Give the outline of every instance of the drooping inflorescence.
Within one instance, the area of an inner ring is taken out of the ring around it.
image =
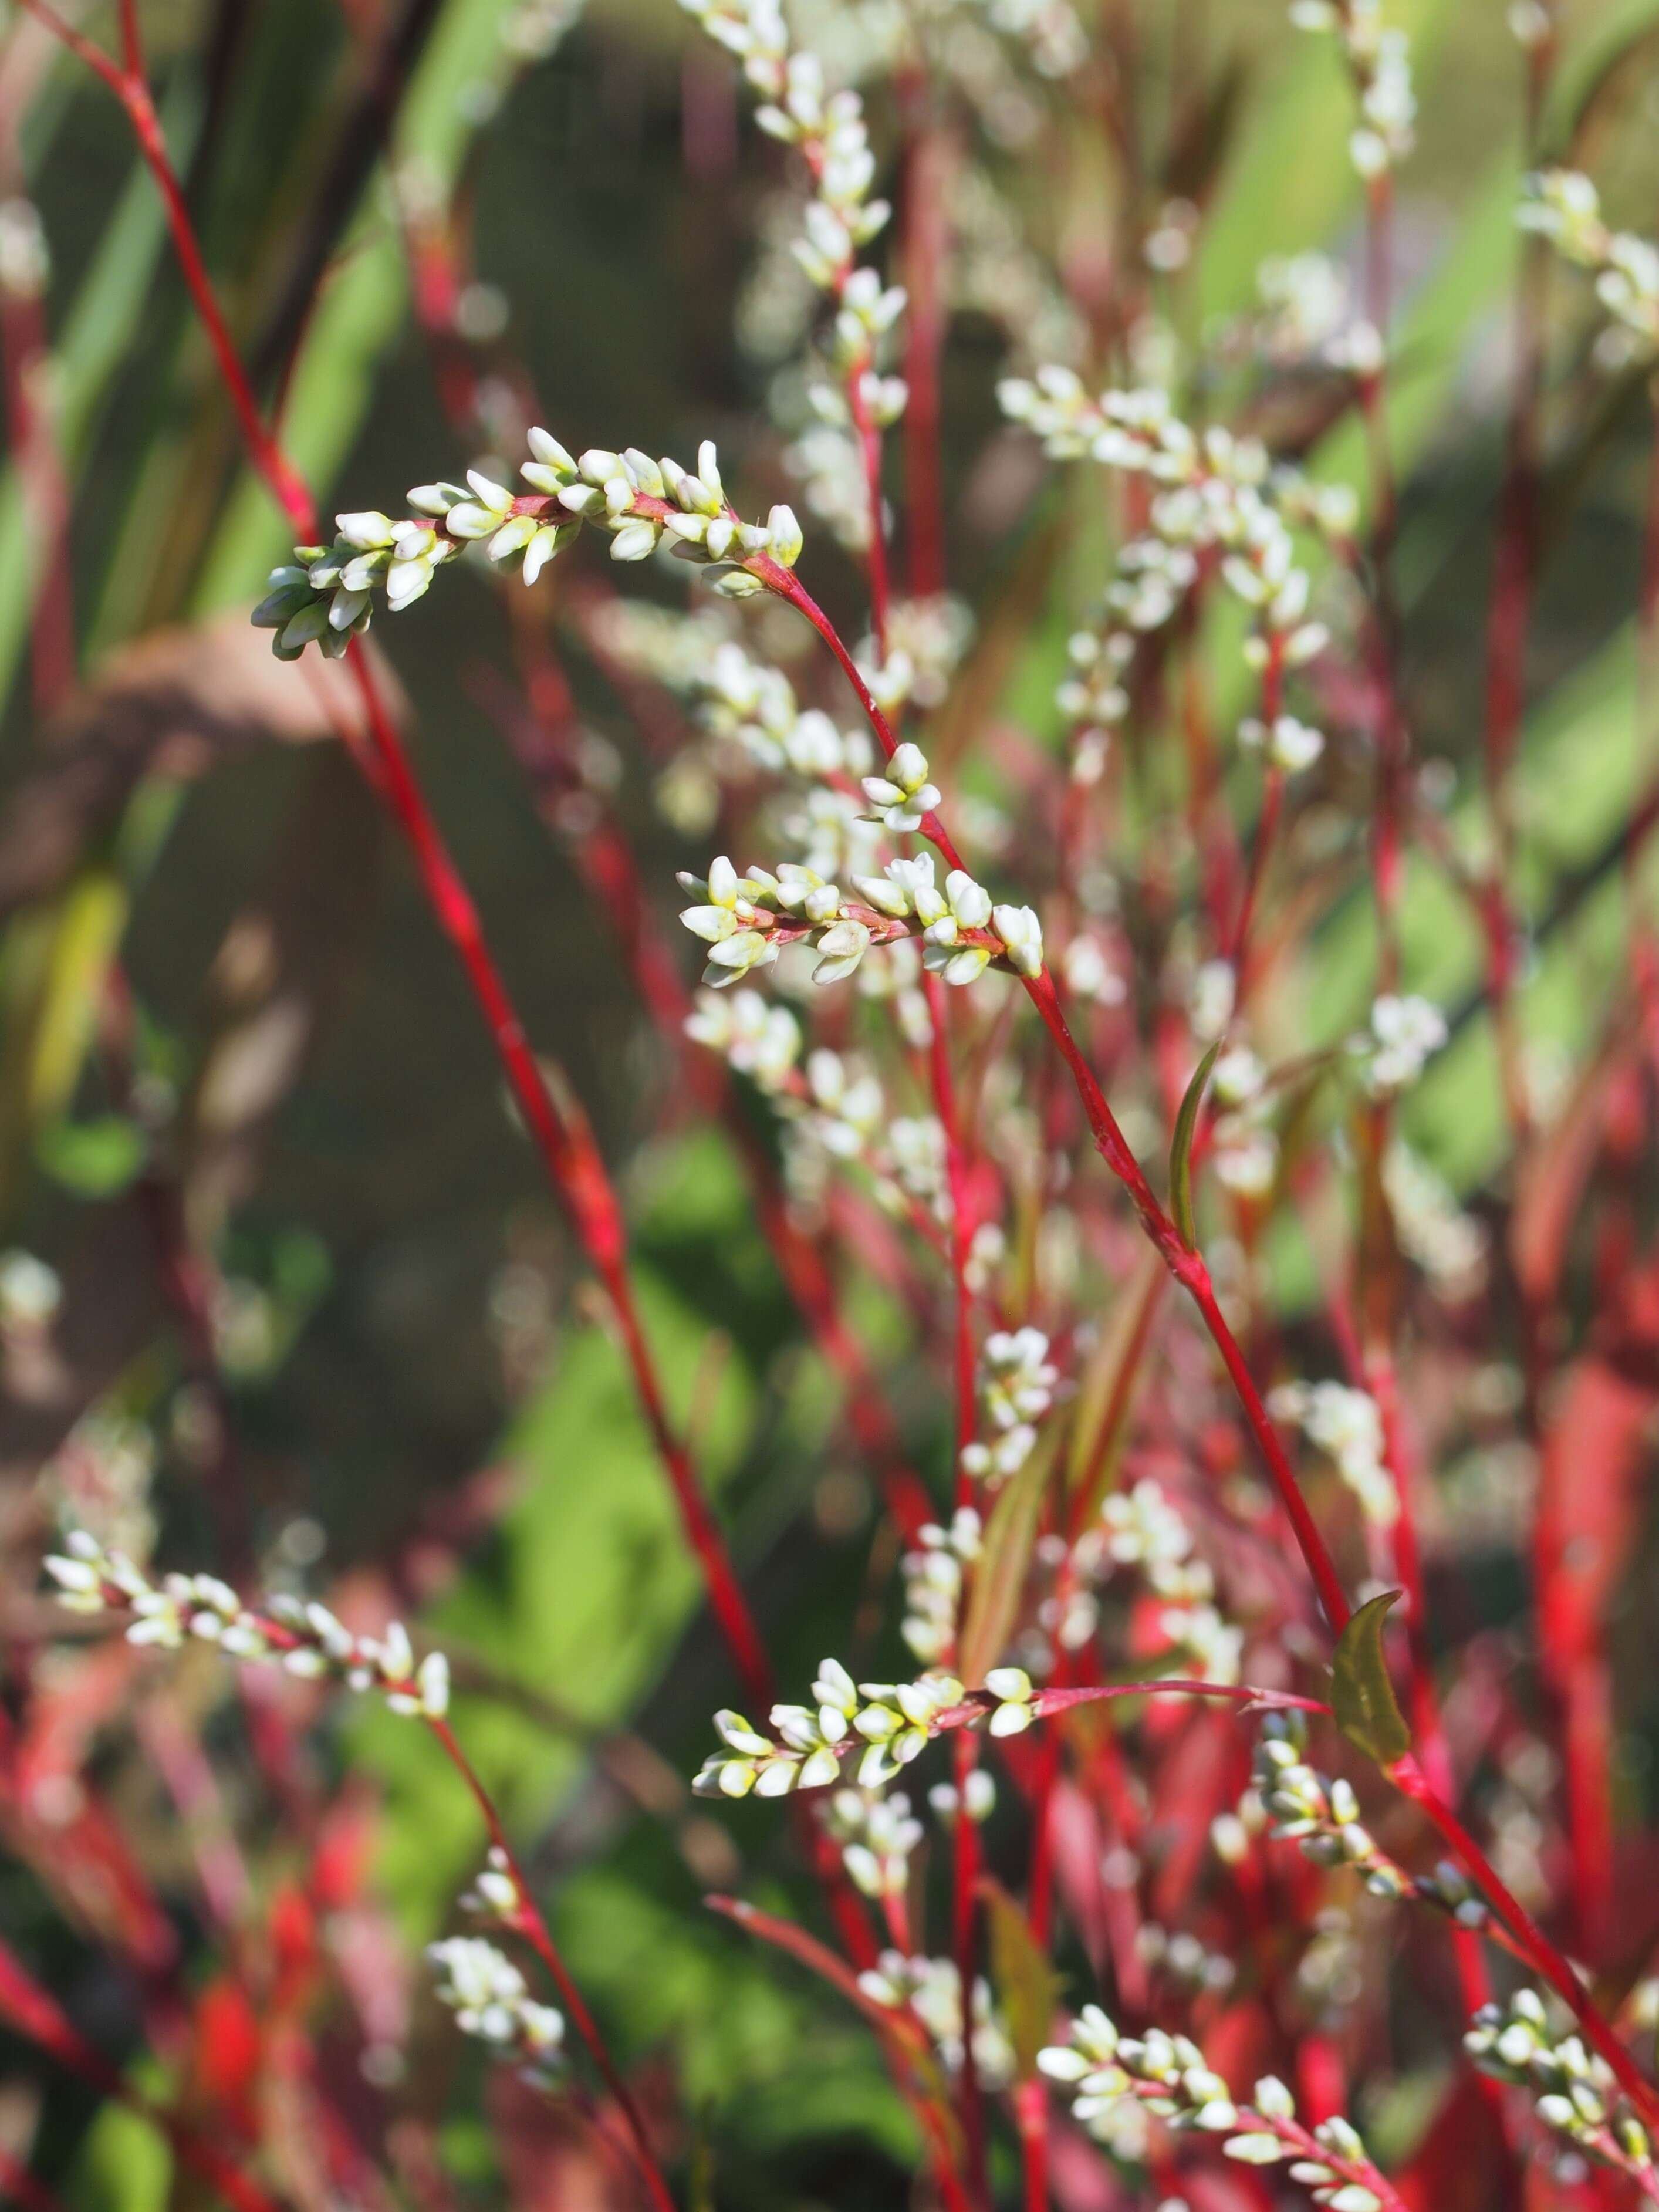
[[[768,570],[793,568],[803,544],[799,526],[787,506],[775,506],[765,525],[744,523],[726,501],[715,447],[704,441],[695,473],[668,457],[658,460],[635,447],[620,453],[592,447],[575,459],[549,433],[537,428],[529,433],[532,458],[520,471],[532,491],[517,495],[475,468],[464,484],[441,482],[416,486],[407,495],[410,514],[396,519],[374,510],[340,514],[332,545],[296,547],[292,562],[276,570],[252,620],[273,632],[277,657],[294,659],[313,641],[334,658],[370,625],[377,592],[397,612],[426,593],[438,568],[476,542],[490,561],[532,583],[586,522],[610,533],[611,559],[624,562],[645,560],[665,541],[679,556],[702,567],[726,597],[742,597],[763,590]]]
[[[1042,2049],[1037,2059],[1043,2074],[1072,2091],[1074,2117],[1118,2155],[1139,2160],[1149,2149],[1148,2120],[1218,2138],[1223,2154],[1251,2166],[1282,2164],[1332,2212],[1378,2212],[1401,2201],[1368,2157],[1358,2133],[1345,2119],[1332,2117],[1310,2130],[1297,2119],[1294,2096],[1276,2076],[1257,2081],[1250,2103],[1237,2102],[1224,2080],[1210,2068],[1192,2039],[1153,2027],[1139,2037],[1125,2036],[1102,2008],[1091,2005],[1073,2021],[1067,2042]]]
[[[812,980],[823,985],[854,975],[871,948],[909,939],[919,943],[924,966],[957,987],[975,981],[994,962],[1016,974],[1034,976],[1042,969],[1042,926],[1030,908],[994,904],[990,894],[959,869],[951,872],[942,890],[936,886],[931,854],[890,863],[882,876],[857,878],[851,897],[800,863],[781,862],[775,872],[752,865],[741,876],[726,856],[716,857],[703,880],[682,872],[680,884],[696,902],[681,912],[683,925],[710,945],[702,981],[714,988],[728,988],[752,971],[772,964],[786,945],[805,942],[818,955]],[[932,805],[924,757],[919,767],[900,761],[895,773],[916,779],[909,787],[881,778],[866,778],[866,788],[889,820],[908,809],[905,827],[917,827]]]
[[[427,1954],[437,1974],[437,1994],[453,2010],[460,2029],[493,2047],[500,2054],[517,2058],[533,2079],[551,2080],[562,2061],[565,2021],[558,2009],[532,1999],[520,1970],[495,1946],[483,1938],[454,1936],[431,1944]]]
[[[1628,2105],[1605,2061],[1588,2049],[1578,2033],[1552,2028],[1549,2008],[1535,1990],[1524,1987],[1513,1992],[1505,2008],[1492,2003],[1477,2014],[1464,2039],[1465,2048],[1483,2073],[1528,2092],[1539,2122],[1556,2137],[1564,2160],[1577,2151],[1626,2173],[1650,2201],[1659,2201],[1659,2178],[1650,2133]]]
[[[85,1531],[75,1529],[67,1539],[65,1553],[47,1557],[45,1564],[63,1606],[78,1612],[125,1611],[135,1616],[125,1633],[130,1643],[176,1650],[189,1639],[210,1644],[234,1660],[272,1664],[302,1680],[331,1680],[359,1692],[379,1688],[395,1713],[436,1719],[447,1713],[449,1692],[449,1662],[436,1650],[417,1662],[405,1628],[394,1621],[377,1638],[354,1634],[320,1603],[278,1592],[252,1607],[216,1576],[172,1573],[155,1583],[122,1553],[104,1547]]]
[[[780,1704],[771,1708],[769,1736],[738,1713],[725,1710],[714,1717],[724,1748],[708,1758],[693,1786],[702,1795],[778,1796],[839,1783],[845,1763],[858,1753],[857,1780],[865,1790],[878,1788],[924,1751],[948,1713],[957,1725],[984,1717],[994,1736],[1019,1732],[1032,1724],[1034,1689],[1029,1677],[1016,1667],[991,1669],[977,1704],[965,1706],[963,1685],[953,1676],[933,1669],[909,1683],[855,1682],[838,1661],[825,1659],[812,1685],[813,1705]]]

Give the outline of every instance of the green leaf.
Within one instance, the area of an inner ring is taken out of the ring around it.
[[[1091,1525],[1115,1480],[1147,1366],[1146,1346],[1163,1291],[1170,1279],[1160,1255],[1148,1246],[1135,1273],[1117,1290],[1080,1382],[1073,1423],[1066,1478],[1072,1526],[1079,1528]]]
[[[148,1148],[146,1133],[136,1123],[117,1115],[80,1121],[61,1120],[43,1128],[35,1140],[35,1156],[44,1170],[65,1188],[87,1198],[111,1197],[127,1187],[143,1167]]]
[[[78,2150],[75,2163],[73,2202],[85,2212],[166,2212],[173,2193],[173,2160],[167,2139],[151,2121],[109,2100],[100,2107]]]
[[[1036,2075],[1037,2052],[1049,2041],[1057,1997],[1056,1977],[1043,1948],[1037,1942],[1024,1910],[1000,1883],[988,1878],[981,1886],[988,1907],[991,1975],[1015,2054],[1020,2080]]]
[[[1411,1747],[1411,1734],[1395,1695],[1383,1651],[1383,1635],[1387,1615],[1403,1593],[1394,1589],[1373,1598],[1353,1613],[1338,1640],[1333,1667],[1333,1709],[1339,1725],[1351,1742],[1385,1769],[1404,1756]]]
[[[1036,1445],[1024,1464],[998,1497],[988,1525],[982,1553],[974,1575],[962,1640],[960,1673],[969,1688],[981,1685],[986,1670],[995,1665],[1013,1626],[1037,1530],[1041,1504],[1055,1459],[1054,1430]]]
[[[1171,1147],[1170,1173],[1171,1209],[1177,1231],[1188,1251],[1197,1249],[1190,1189],[1190,1156],[1199,1112],[1212,1069],[1219,1053],[1222,1040],[1217,1038],[1200,1062],[1188,1086],[1177,1115]]]

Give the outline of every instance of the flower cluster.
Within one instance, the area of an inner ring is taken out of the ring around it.
[[[949,592],[924,598],[896,599],[888,609],[884,655],[872,635],[860,641],[855,655],[868,689],[890,719],[911,704],[927,710],[939,706],[947,695],[950,681],[975,632],[973,613],[965,602]]]
[[[1382,27],[1380,0],[1291,0],[1290,19],[1297,28],[1316,32],[1334,31],[1340,38],[1358,96],[1362,120],[1350,137],[1349,150],[1356,171],[1368,180],[1380,176],[1410,155],[1413,148],[1416,110],[1407,37],[1403,32]]]
[[[889,202],[872,197],[876,171],[860,96],[849,86],[828,93],[821,58],[794,46],[778,0],[681,0],[709,35],[740,59],[747,80],[763,98],[756,119],[768,134],[798,149],[813,187],[790,252],[809,283],[835,309],[827,347],[834,380],[815,372],[807,380],[807,398],[820,422],[811,447],[796,456],[815,507],[835,521],[846,542],[867,544],[872,530],[872,479],[866,479],[859,446],[900,417],[908,398],[903,379],[881,372],[880,355],[907,303],[902,289],[884,284],[875,268],[857,265],[857,255],[882,231],[891,212]]]
[[[1399,1245],[1443,1294],[1462,1298],[1479,1290],[1486,1274],[1489,1239],[1484,1224],[1461,1206],[1446,1179],[1397,1136],[1389,1145],[1383,1161],[1382,1182]]]
[[[865,1995],[881,2005],[913,2013],[927,2031],[948,2072],[959,2072],[965,2055],[961,1976],[953,1960],[905,1956],[891,1950],[882,1953],[878,1966],[859,1975],[859,1984]],[[971,1998],[971,2042],[975,2075],[987,2088],[1006,2087],[1014,2076],[1014,2050],[994,2010],[990,1987],[982,1977],[975,1977]]]
[[[1290,256],[1276,255],[1264,258],[1256,270],[1256,287],[1262,310],[1253,320],[1249,336],[1259,352],[1276,366],[1291,366],[1319,356],[1342,328],[1348,313],[1351,286],[1347,270],[1325,253],[1310,252]]]
[[[930,1522],[919,1532],[918,1543],[902,1560],[906,1599],[901,1631],[907,1646],[926,1667],[946,1663],[955,1654],[966,1574],[981,1555],[983,1536],[981,1516],[971,1507],[963,1506],[954,1514],[948,1528]]]
[[[1589,2051],[1577,2033],[1553,2034],[1545,2004],[1534,1990],[1522,1987],[1511,1996],[1506,2010],[1490,2003],[1478,2013],[1464,2039],[1465,2046],[1482,2072],[1529,2091],[1540,2121],[1568,2143],[1626,2172],[1654,2197],[1656,2175],[1653,2148],[1647,2130],[1622,2099],[1610,2069],[1600,2057]]]
[[[1089,57],[1089,39],[1078,15],[1067,0],[991,0],[988,17],[994,28],[1025,46],[1038,75],[1056,81],[1073,74]]]
[[[908,1885],[910,1856],[922,1840],[924,1830],[912,1811],[910,1798],[902,1790],[881,1796],[850,1788],[837,1790],[829,1804],[825,1823],[842,1850],[843,1864],[856,1887],[871,1899],[896,1899],[903,1897]]]
[[[1156,386],[1091,397],[1074,371],[1045,365],[1032,380],[1006,379],[998,389],[1004,411],[1039,435],[1051,458],[1092,459],[1148,477],[1161,488],[1152,502],[1149,529],[1121,547],[1098,629],[1077,633],[1069,644],[1073,673],[1060,688],[1056,702],[1073,723],[1074,741],[1091,737],[1082,775],[1098,775],[1104,733],[1127,713],[1128,695],[1122,679],[1137,637],[1166,625],[1197,580],[1205,557],[1218,558],[1224,581],[1251,611],[1255,626],[1245,649],[1251,665],[1294,668],[1316,656],[1328,641],[1322,625],[1304,620],[1310,588],[1309,573],[1296,564],[1290,517],[1322,529],[1341,519],[1286,471],[1276,478],[1261,442],[1214,424],[1200,434],[1174,414],[1167,394]]]
[[[1239,726],[1237,735],[1240,744],[1248,750],[1261,751],[1273,766],[1287,774],[1295,774],[1313,765],[1324,751],[1324,734],[1291,714],[1276,716],[1270,728],[1255,717],[1246,718]]]
[[[1399,1498],[1383,1462],[1383,1435],[1381,1413],[1374,1399],[1364,1391],[1330,1381],[1314,1382],[1298,1381],[1280,1386],[1267,1398],[1268,1409],[1274,1418],[1301,1428],[1313,1443],[1334,1461],[1344,1481],[1354,1493],[1368,1522],[1379,1528],[1390,1527],[1398,1517]]]
[[[1127,1491],[1114,1492],[1103,1501],[1097,1526],[1085,1532],[1073,1548],[1073,1567],[1082,1582],[1099,1579],[1115,1566],[1139,1566],[1155,1595],[1164,1601],[1157,1617],[1161,1633],[1191,1654],[1195,1671],[1206,1680],[1224,1683],[1237,1682],[1243,1653],[1243,1631],[1225,1620],[1215,1602],[1216,1585],[1212,1570],[1195,1554],[1192,1531],[1160,1484],[1152,1476],[1143,1476]],[[1064,1624],[1064,1640],[1073,1649],[1094,1632],[1097,1609],[1086,1589],[1075,1594]]]
[[[987,1767],[979,1765],[969,1773],[960,1794],[954,1784],[945,1781],[929,1787],[928,1807],[947,1828],[953,1824],[964,1806],[969,1820],[980,1824],[988,1819],[995,1806],[997,1795],[994,1778]]]
[[[1208,1948],[1188,1930],[1169,1930],[1155,1920],[1143,1920],[1135,1935],[1135,1954],[1149,1970],[1176,1985],[1193,1991],[1228,1990],[1237,1978],[1237,1966],[1225,1953]]]
[[[437,1994],[455,2013],[458,2025],[465,2033],[523,2062],[538,2077],[550,2075],[561,2060],[565,2024],[559,2010],[531,1999],[521,1972],[494,1945],[481,1938],[455,1936],[429,1945],[427,1953],[437,1972]]]
[[[498,1846],[491,1846],[484,1867],[477,1876],[473,1890],[463,1895],[462,1904],[472,1911],[507,1926],[519,1926],[526,1917],[526,1902],[514,1867],[506,1852]]]
[[[1018,1668],[993,1668],[985,1678],[985,1696],[961,1713],[965,1694],[960,1680],[935,1668],[907,1684],[855,1683],[839,1662],[825,1659],[811,1686],[813,1705],[777,1704],[769,1717],[775,1736],[764,1735],[740,1714],[726,1710],[715,1714],[714,1724],[725,1748],[709,1755],[693,1785],[699,1795],[778,1796],[839,1782],[842,1759],[859,1750],[857,1781],[864,1790],[878,1790],[923,1751],[947,1712],[963,1721],[988,1711],[990,1734],[1001,1736],[1024,1730],[1035,1720],[1035,1691],[1028,1676]]]
[[[1422,996],[1385,994],[1372,1006],[1369,1029],[1351,1039],[1349,1048],[1358,1062],[1366,1087],[1376,1096],[1390,1096],[1410,1087],[1419,1080],[1429,1059],[1446,1042],[1449,1032],[1442,1012]]]
[[[752,988],[740,988],[723,994],[702,990],[684,1025],[687,1036],[724,1056],[734,1069],[750,1077],[762,1091],[774,1095],[787,1084],[800,1054],[802,1041],[799,1022],[788,1008],[774,1006]]]
[[[731,986],[751,970],[772,963],[783,943],[812,942],[818,957],[812,980],[823,985],[854,974],[872,945],[919,935],[924,963],[953,985],[975,981],[995,958],[1018,974],[1033,977],[1042,969],[1042,924],[1030,908],[993,904],[990,895],[962,871],[951,871],[943,893],[934,886],[932,855],[890,862],[884,876],[855,878],[856,900],[846,900],[840,887],[804,864],[782,862],[775,872],[752,865],[741,877],[724,855],[714,860],[706,880],[682,872],[678,881],[697,902],[680,914],[684,925],[711,946],[702,981],[715,988]]]
[[[229,1586],[210,1574],[170,1574],[155,1585],[122,1552],[107,1550],[82,1529],[68,1536],[65,1554],[49,1556],[44,1563],[64,1606],[77,1612],[129,1611],[135,1616],[126,1632],[128,1642],[177,1650],[190,1638],[214,1644],[234,1660],[270,1662],[297,1676],[341,1681],[357,1692],[380,1688],[393,1712],[437,1719],[447,1711],[449,1692],[448,1663],[442,1652],[432,1652],[417,1664],[406,1630],[394,1621],[378,1639],[356,1635],[320,1604],[283,1593],[271,1595],[261,1608],[248,1608]]]
[[[1221,2136],[1223,2154],[1243,2164],[1263,2166],[1289,2160],[1291,2178],[1309,2186],[1316,2202],[1340,2212],[1376,2212],[1400,2201],[1368,2157],[1357,2131],[1342,2118],[1331,2118],[1310,2130],[1297,2121],[1294,2097],[1283,2082],[1270,2075],[1256,2081],[1251,2104],[1237,2104],[1226,2082],[1206,2064],[1201,2051],[1188,2038],[1152,2027],[1142,2038],[1124,2037],[1101,2008],[1091,2004],[1073,2021],[1067,2043],[1045,2048],[1037,2056],[1043,2074],[1074,2090],[1073,2113],[1097,2138],[1116,2146],[1145,2139],[1138,2124],[1145,2112],[1171,2126]]]
[[[1043,965],[1042,924],[1030,908],[994,903],[989,893],[963,870],[950,870],[942,889],[936,884],[933,855],[925,853],[889,863],[883,878],[859,877],[854,884],[866,902],[885,915],[915,922],[921,938],[923,965],[954,986],[975,981],[994,957],[1001,957],[1018,975],[1036,976]],[[880,809],[890,829],[911,829],[921,823],[908,817],[920,805],[930,811],[939,795],[925,781],[927,763],[915,745],[900,745],[889,765],[886,777],[865,779],[866,794]],[[918,778],[905,789],[904,779]]]
[[[714,446],[703,441],[696,471],[631,447],[620,453],[592,447],[575,459],[546,431],[534,428],[527,434],[532,457],[520,471],[532,493],[520,496],[475,468],[464,485],[441,482],[416,486],[407,495],[412,514],[398,520],[372,510],[337,515],[332,545],[296,547],[292,562],[275,569],[252,621],[275,632],[274,650],[281,659],[295,659],[313,641],[335,658],[370,623],[376,590],[396,612],[425,594],[437,569],[471,542],[482,542],[491,562],[517,568],[529,584],[586,520],[610,532],[613,560],[645,560],[665,540],[678,555],[710,568],[719,590],[732,598],[748,596],[767,588],[761,562],[792,568],[803,547],[799,526],[787,506],[774,506],[765,525],[744,524],[726,502]]]
[[[842,1758],[862,1746],[857,1776],[861,1788],[878,1789],[925,1748],[941,1714],[961,1703],[963,1687],[954,1677],[932,1672],[908,1684],[855,1683],[838,1661],[825,1659],[812,1685],[813,1706],[777,1704],[769,1716],[776,1739],[761,1734],[741,1715],[727,1710],[716,1714],[714,1724],[726,1748],[709,1756],[693,1784],[701,1795],[776,1796],[839,1782]]]
[[[1297,1841],[1304,1854],[1320,1866],[1353,1866],[1371,1893],[1390,1900],[1410,1897],[1435,1906],[1464,1927],[1478,1930],[1489,1922],[1489,1909],[1455,1864],[1442,1861],[1429,1875],[1413,1877],[1382,1850],[1360,1821],[1358,1797],[1344,1778],[1323,1776],[1305,1762],[1306,1731],[1304,1717],[1293,1711],[1279,1711],[1264,1717],[1256,1750],[1254,1788],[1274,1838]]]
[[[1645,358],[1659,349],[1659,249],[1637,234],[1611,231],[1601,219],[1599,196],[1591,179],[1579,172],[1556,168],[1530,175],[1516,217],[1522,227],[1547,238],[1564,258],[1594,272],[1598,299],[1618,324],[1623,344],[1613,350],[1614,359]]]
[[[1271,1192],[1279,1170],[1279,1139],[1269,1123],[1271,1103],[1262,1063],[1248,1045],[1232,1045],[1218,1056],[1212,1073],[1212,1089],[1218,1109],[1212,1128],[1212,1170],[1217,1180],[1242,1198],[1261,1199]],[[1218,1000],[1226,1000],[1226,1010],[1213,1028],[1194,1017],[1194,1033],[1215,1036],[1231,1023],[1237,978],[1230,963],[1206,963]]]
[[[972,1443],[963,1449],[962,1465],[975,1478],[1000,1483],[1018,1471],[1036,1443],[1036,1425],[1051,1407],[1060,1370],[1049,1362],[1049,1340],[1042,1331],[1029,1326],[1016,1331],[995,1331],[988,1335],[981,1349],[979,1382],[980,1402],[994,1436],[991,1443]]]
[[[775,772],[787,769],[805,778],[862,773],[871,763],[872,747],[863,731],[843,732],[821,709],[801,709],[788,678],[780,671],[756,660],[735,641],[726,641],[697,668],[692,686],[701,693],[703,720],[717,737],[734,741],[761,766]]]
[[[863,788],[876,818],[900,835],[921,830],[926,817],[939,805],[940,793],[929,779],[929,763],[920,747],[908,742],[897,745],[880,774],[863,778]]]

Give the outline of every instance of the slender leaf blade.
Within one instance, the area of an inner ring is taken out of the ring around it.
[[[1355,1610],[1339,1638],[1333,1665],[1333,1709],[1339,1725],[1351,1742],[1386,1769],[1410,1750],[1411,1733],[1396,1700],[1382,1646],[1387,1615],[1403,1594],[1398,1589],[1381,1594]]]

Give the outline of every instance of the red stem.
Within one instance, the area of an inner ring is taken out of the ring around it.
[[[477,910],[441,838],[358,641],[353,640],[347,653],[367,714],[381,795],[410,844],[434,916],[462,958],[514,1095],[551,1180],[568,1206],[580,1239],[610,1294],[647,1423],[674,1492],[687,1536],[702,1565],[713,1610],[750,1697],[763,1705],[771,1701],[771,1673],[765,1650],[684,1446],[670,1425],[661,1389],[627,1281],[621,1211],[599,1154],[586,1132],[567,1127],[552,1103],[518,1013],[485,940]],[[107,83],[120,100],[161,193],[176,252],[214,352],[252,461],[302,537],[315,529],[315,509],[308,489],[266,427],[214,295],[142,71],[136,9],[130,0],[122,20],[130,57],[126,71],[61,20],[46,0],[25,0],[28,9]]]
[[[918,2054],[927,2050],[926,2034],[912,2011],[895,2012],[866,1995],[850,1970],[829,1949],[797,1924],[757,1910],[743,1899],[712,1894],[704,1900],[710,1909],[781,1950],[837,1989],[890,2045],[908,2073]],[[910,2083],[904,2092],[930,2148],[935,2179],[948,2212],[973,2212],[957,2172],[942,2110],[921,2087]]]
[[[1215,1299],[1206,1266],[1198,1254],[1188,1250],[1146,1178],[1065,1018],[1051,975],[1047,969],[1021,981],[1073,1074],[1097,1151],[1130,1195],[1146,1234],[1196,1306],[1231,1376],[1334,1634],[1345,1626],[1351,1613],[1334,1563],[1307,1506],[1260,1393]],[[823,639],[852,684],[878,742],[890,757],[896,748],[893,732],[834,626],[792,573],[769,563],[765,580],[808,620]],[[921,830],[953,869],[964,866],[936,812],[925,817]]]
[[[1474,1838],[1428,1783],[1415,1757],[1409,1754],[1384,1770],[1398,1789],[1418,1805],[1478,1882],[1522,1954],[1570,2007],[1593,2045],[1607,2063],[1638,2113],[1650,2126],[1659,2121],[1659,2092],[1643,2077],[1628,2052],[1585,1991],[1573,1966],[1549,1940],[1507,1887]]]
[[[973,1480],[963,1465],[963,1455],[974,1438],[975,1425],[975,1365],[971,1295],[967,1279],[969,1188],[950,1057],[947,1030],[948,990],[938,976],[930,973],[924,979],[931,1025],[929,1066],[934,1107],[944,1133],[951,1205],[950,1254],[954,1302],[955,1498],[957,1507],[972,1505],[975,1496]]]
[[[944,132],[929,122],[926,80],[901,86],[901,102],[908,111],[904,171],[902,259],[908,299],[904,371],[908,392],[903,429],[909,592],[925,599],[943,592],[945,582],[945,535],[940,438],[940,365],[946,322],[941,277],[949,246],[947,202],[951,149]]]
[[[972,1996],[977,1971],[976,1903],[979,1858],[977,1829],[968,1811],[968,1784],[976,1765],[977,1744],[970,1732],[963,1729],[953,1747],[957,1808],[952,1838],[952,1954],[958,1977],[962,2019],[962,2058],[958,2096],[969,2172],[976,2195],[988,2208],[992,2204],[987,2170],[984,2103],[973,2047]]]
[[[374,752],[384,779],[382,794],[409,842],[432,910],[462,959],[525,1122],[554,1184],[565,1198],[585,1250],[606,1288],[647,1424],[679,1506],[684,1529],[702,1565],[712,1607],[750,1698],[765,1706],[773,1699],[772,1673],[763,1642],[683,1444],[672,1429],[626,1273],[624,1228],[615,1194],[592,1138],[560,1118],[528,1042],[523,1025],[484,938],[476,908],[450,856],[386,709],[360,641],[354,639],[347,652],[364,697]]]
[[[641,2114],[566,1965],[518,1863],[495,1804],[466,1757],[447,1718],[428,1717],[427,1724],[477,1803],[495,1847],[504,1861],[522,1902],[521,1911],[509,1923],[532,1944],[557,1989],[562,2004],[587,2048],[598,2070],[623,2114],[647,2191],[659,2212],[675,2212],[674,2201],[663,2175]]]

